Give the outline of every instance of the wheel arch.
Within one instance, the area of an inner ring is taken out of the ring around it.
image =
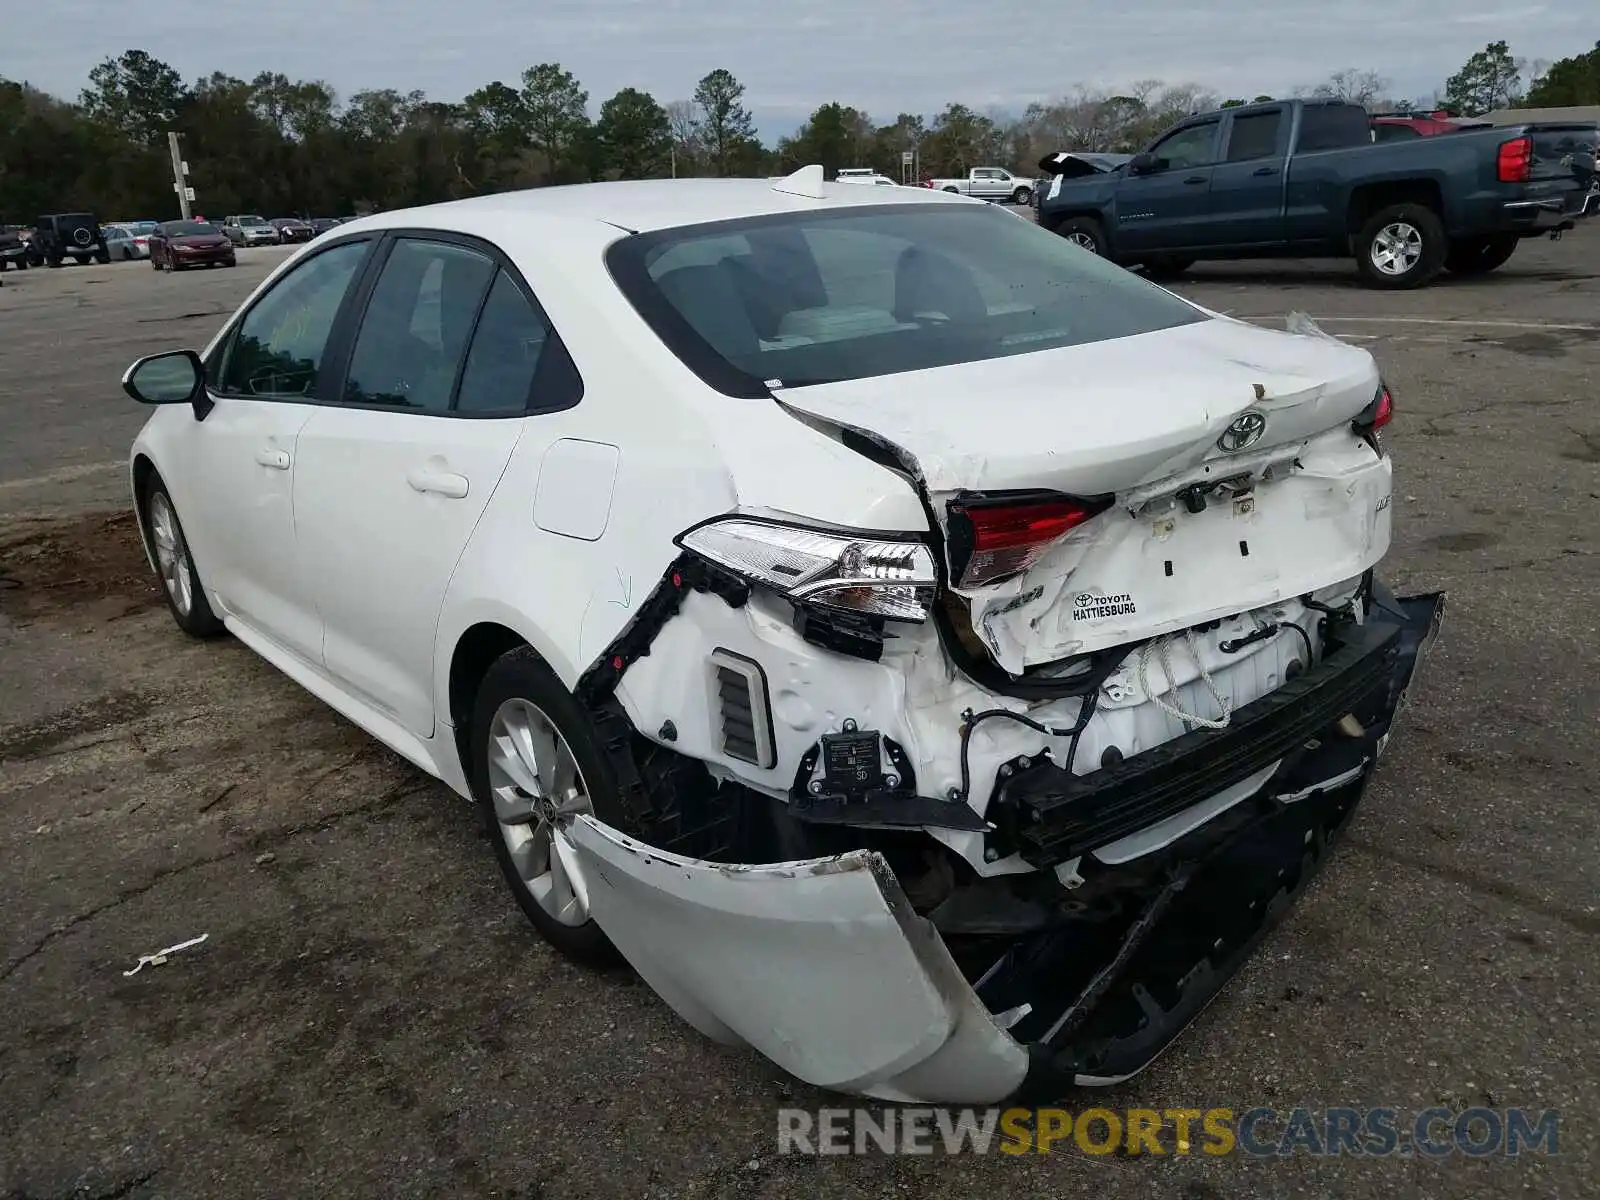
[[[464,779],[471,780],[470,738],[474,702],[483,680],[491,666],[506,652],[525,647],[531,649],[570,691],[575,686],[580,668],[555,650],[549,638],[539,636],[520,615],[506,611],[487,611],[479,613],[448,641],[449,653],[440,673],[443,683],[442,706],[452,728],[454,746]]]
[[[1442,191],[1438,181],[1426,178],[1383,181],[1359,185],[1351,190],[1346,213],[1347,235],[1353,240],[1368,220],[1383,209],[1396,204],[1409,203],[1418,204],[1431,210],[1443,222],[1446,216]]]

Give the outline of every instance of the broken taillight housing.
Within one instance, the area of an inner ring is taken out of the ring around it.
[[[757,517],[730,516],[701,524],[678,536],[677,545],[750,581],[777,591],[798,604],[814,605],[893,620],[919,622],[927,618],[937,580],[932,550],[914,534],[901,538],[816,528]]]
[[[1051,492],[957,497],[948,504],[951,572],[958,588],[981,588],[1026,571],[1059,539],[1111,506],[1112,497],[1084,499]]]
[[[1530,177],[1533,157],[1533,143],[1531,137],[1521,136],[1501,143],[1498,149],[1497,162],[1497,176],[1499,181],[1505,183],[1527,182]]]
[[[1394,413],[1393,395],[1386,384],[1380,383],[1372,401],[1352,420],[1352,430],[1364,439],[1381,455],[1383,451],[1376,433],[1392,420]]]

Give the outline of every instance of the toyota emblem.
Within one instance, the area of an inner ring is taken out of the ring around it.
[[[1217,444],[1222,451],[1232,453],[1245,449],[1259,441],[1265,430],[1266,418],[1259,412],[1250,411],[1242,414],[1231,422],[1219,438]]]

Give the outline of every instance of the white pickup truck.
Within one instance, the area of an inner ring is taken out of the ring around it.
[[[958,193],[993,201],[1007,201],[1019,205],[1031,204],[1034,188],[1032,179],[1012,174],[1007,170],[991,167],[972,168],[966,178],[933,178],[924,185],[942,191]]]

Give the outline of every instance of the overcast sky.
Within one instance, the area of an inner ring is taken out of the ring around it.
[[[366,88],[424,89],[434,99],[455,100],[493,78],[514,83],[526,65],[554,59],[576,73],[590,94],[590,110],[622,86],[641,87],[663,102],[686,97],[707,70],[725,66],[743,83],[764,137],[787,133],[818,104],[833,100],[863,108],[881,122],[904,110],[931,114],[950,101],[1016,110],[1079,85],[1116,86],[1147,78],[1195,82],[1241,98],[1315,84],[1339,68],[1373,69],[1392,80],[1396,95],[1426,98],[1478,48],[1504,37],[1518,57],[1550,60],[1588,50],[1600,36],[1594,5],[1567,0],[1497,7],[1488,0],[1438,4],[1369,0],[1212,0],[1115,0],[1111,3],[998,0],[339,0],[154,0],[49,0],[0,43],[0,74],[75,99],[95,63],[130,48],[145,48],[191,80],[215,69],[247,79],[264,70],[328,82],[342,95]]]

